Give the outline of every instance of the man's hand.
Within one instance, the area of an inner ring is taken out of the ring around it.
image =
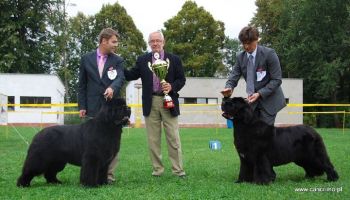
[[[82,118],[86,117],[86,110],[80,110],[79,113],[79,117]]]
[[[253,93],[252,95],[248,96],[247,101],[248,99],[248,103],[253,103],[257,100],[259,100],[257,99],[261,96],[260,95],[259,93]]]
[[[170,83],[166,82],[162,84],[162,91],[167,92],[165,93],[169,93],[172,89],[172,87]]]
[[[233,91],[231,88],[226,88],[220,92],[224,97],[230,97],[232,95]]]
[[[114,92],[112,88],[110,87],[109,87],[105,90],[104,95],[104,97],[107,99],[112,99],[113,97],[113,92]]]

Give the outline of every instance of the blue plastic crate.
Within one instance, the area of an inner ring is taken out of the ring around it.
[[[220,141],[216,140],[213,140],[209,141],[209,148],[212,150],[221,150],[222,146]]]

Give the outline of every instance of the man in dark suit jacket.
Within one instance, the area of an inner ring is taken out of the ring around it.
[[[120,89],[121,89],[125,79],[123,65],[123,59],[114,53],[117,47],[119,35],[118,32],[110,28],[107,28],[102,30],[99,36],[99,47],[95,50],[84,55],[81,60],[79,71],[79,80],[78,103],[80,111],[80,117],[93,117],[96,115],[102,104],[108,98],[116,97],[120,95]],[[109,167],[108,177],[108,181],[111,182],[115,181],[114,175],[114,171],[117,164],[117,155]]]
[[[245,27],[240,31],[239,38],[245,51],[239,54],[237,57],[235,65],[230,73],[229,77],[224,90],[220,92],[226,97],[230,97],[242,74],[247,83],[248,100],[254,110],[256,115],[262,120],[269,124],[274,124],[277,112],[286,106],[284,94],[280,86],[282,83],[282,73],[281,68],[277,54],[273,49],[258,45],[259,34],[256,28],[250,27]],[[249,77],[249,70],[253,70]],[[253,81],[249,84],[249,78]],[[249,62],[253,62],[250,66]],[[250,85],[252,89],[249,89]]]
[[[164,167],[161,158],[161,136],[162,124],[165,130],[168,146],[169,157],[172,163],[172,173],[180,177],[184,177],[185,175],[182,164],[182,155],[180,137],[179,138],[178,115],[180,114],[178,98],[178,91],[184,86],[186,81],[181,61],[178,56],[163,51],[163,48],[165,43],[163,34],[159,31],[150,34],[148,43],[153,51],[137,58],[136,66],[129,70],[125,70],[125,76],[128,81],[141,78],[142,82],[142,96],[143,114],[145,118],[150,154],[153,166],[152,176],[161,176],[164,171]],[[159,80],[149,67],[156,59],[168,60],[170,64],[166,78],[165,77],[166,83],[160,85]],[[171,97],[174,103],[175,107],[170,109],[163,107],[163,100],[164,96],[163,91],[166,91]]]

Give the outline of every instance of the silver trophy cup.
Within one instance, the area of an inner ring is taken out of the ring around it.
[[[160,83],[161,85],[165,83],[166,83],[165,78],[168,72],[168,69],[170,65],[170,63],[169,59],[166,59],[166,61],[159,59],[159,54],[157,54],[155,53],[154,57],[156,58],[155,62],[151,65],[152,64],[148,63],[149,66],[148,66],[151,71],[155,73],[156,76],[160,79]],[[168,92],[164,91],[163,90],[164,96],[164,108],[173,108],[174,106],[173,100],[172,99],[168,94]]]

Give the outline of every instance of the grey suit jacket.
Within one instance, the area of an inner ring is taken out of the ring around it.
[[[100,78],[98,70],[97,58],[97,54],[96,50],[86,54],[82,58],[80,63],[79,74],[78,102],[79,110],[87,110],[86,114],[90,117],[94,117],[100,108],[100,107],[105,100],[103,95],[106,89],[110,86],[114,91],[114,97],[120,96],[120,90],[125,80],[123,65],[123,59],[117,55],[113,54],[108,55],[101,78]],[[107,74],[110,70],[117,70],[117,77],[113,80],[110,79]]]
[[[254,81],[255,92],[259,92],[261,96],[258,101],[252,104],[253,110],[259,103],[269,114],[273,115],[286,106],[285,99],[283,92],[280,86],[282,83],[282,73],[280,63],[278,57],[276,53],[273,49],[265,47],[258,45],[257,50],[255,61],[255,77]],[[235,65],[230,73],[228,80],[226,84],[225,88],[235,88],[241,76],[243,76],[246,81],[247,71],[247,66],[248,60],[246,52],[242,52],[237,56]],[[257,76],[258,72],[260,75],[259,80],[257,80]]]

